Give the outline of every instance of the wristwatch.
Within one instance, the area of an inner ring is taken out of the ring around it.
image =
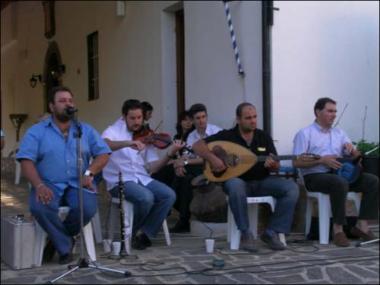
[[[87,169],[84,174],[84,176],[86,176],[93,177],[93,173],[88,169]]]

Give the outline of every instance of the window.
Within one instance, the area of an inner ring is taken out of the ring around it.
[[[99,98],[99,80],[98,57],[98,33],[97,31],[87,36],[88,63],[88,89],[89,91],[88,96],[88,100],[90,101],[95,100]]]

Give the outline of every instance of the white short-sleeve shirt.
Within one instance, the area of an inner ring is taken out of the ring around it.
[[[139,182],[144,186],[148,184],[153,180],[146,170],[145,165],[148,163],[159,159],[156,149],[152,145],[147,145],[145,149],[141,151],[138,151],[128,147],[113,151],[106,166],[103,169],[103,178],[105,179],[107,186],[107,190],[110,190],[116,186],[119,180],[119,172],[121,171],[122,175],[122,179],[124,182],[128,181]],[[114,141],[133,140],[133,133],[128,130],[125,121],[121,116],[117,121],[106,129],[102,134],[102,138]]]
[[[207,125],[204,137],[203,135],[202,137],[195,128],[188,136],[186,143],[189,146],[191,146],[200,139],[202,139],[217,133],[222,130],[221,128],[215,125],[209,124],[207,124]]]
[[[344,156],[344,143],[351,143],[351,141],[348,137],[344,131],[338,128],[333,128],[325,129],[321,127],[318,123],[314,122],[314,123],[300,130],[295,136],[293,142],[293,155],[300,155],[304,153],[314,154],[322,156],[329,155]],[[330,171],[330,169],[324,165],[320,164],[313,167],[301,169],[302,176],[313,173],[325,173]]]

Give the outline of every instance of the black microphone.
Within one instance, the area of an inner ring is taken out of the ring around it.
[[[74,107],[68,107],[64,109],[66,110],[65,111],[66,115],[70,117],[74,115],[74,113],[75,113],[79,110]]]

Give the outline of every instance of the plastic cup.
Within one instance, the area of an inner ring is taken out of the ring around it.
[[[121,242],[119,241],[115,241],[117,242],[112,242],[112,253],[114,256],[118,256],[120,253],[121,246]]]
[[[104,239],[103,242],[103,249],[105,253],[110,253],[111,251],[111,246],[112,240],[110,239]]]
[[[215,240],[213,239],[206,239],[205,242],[206,248],[206,252],[209,253],[213,253],[214,251]]]

